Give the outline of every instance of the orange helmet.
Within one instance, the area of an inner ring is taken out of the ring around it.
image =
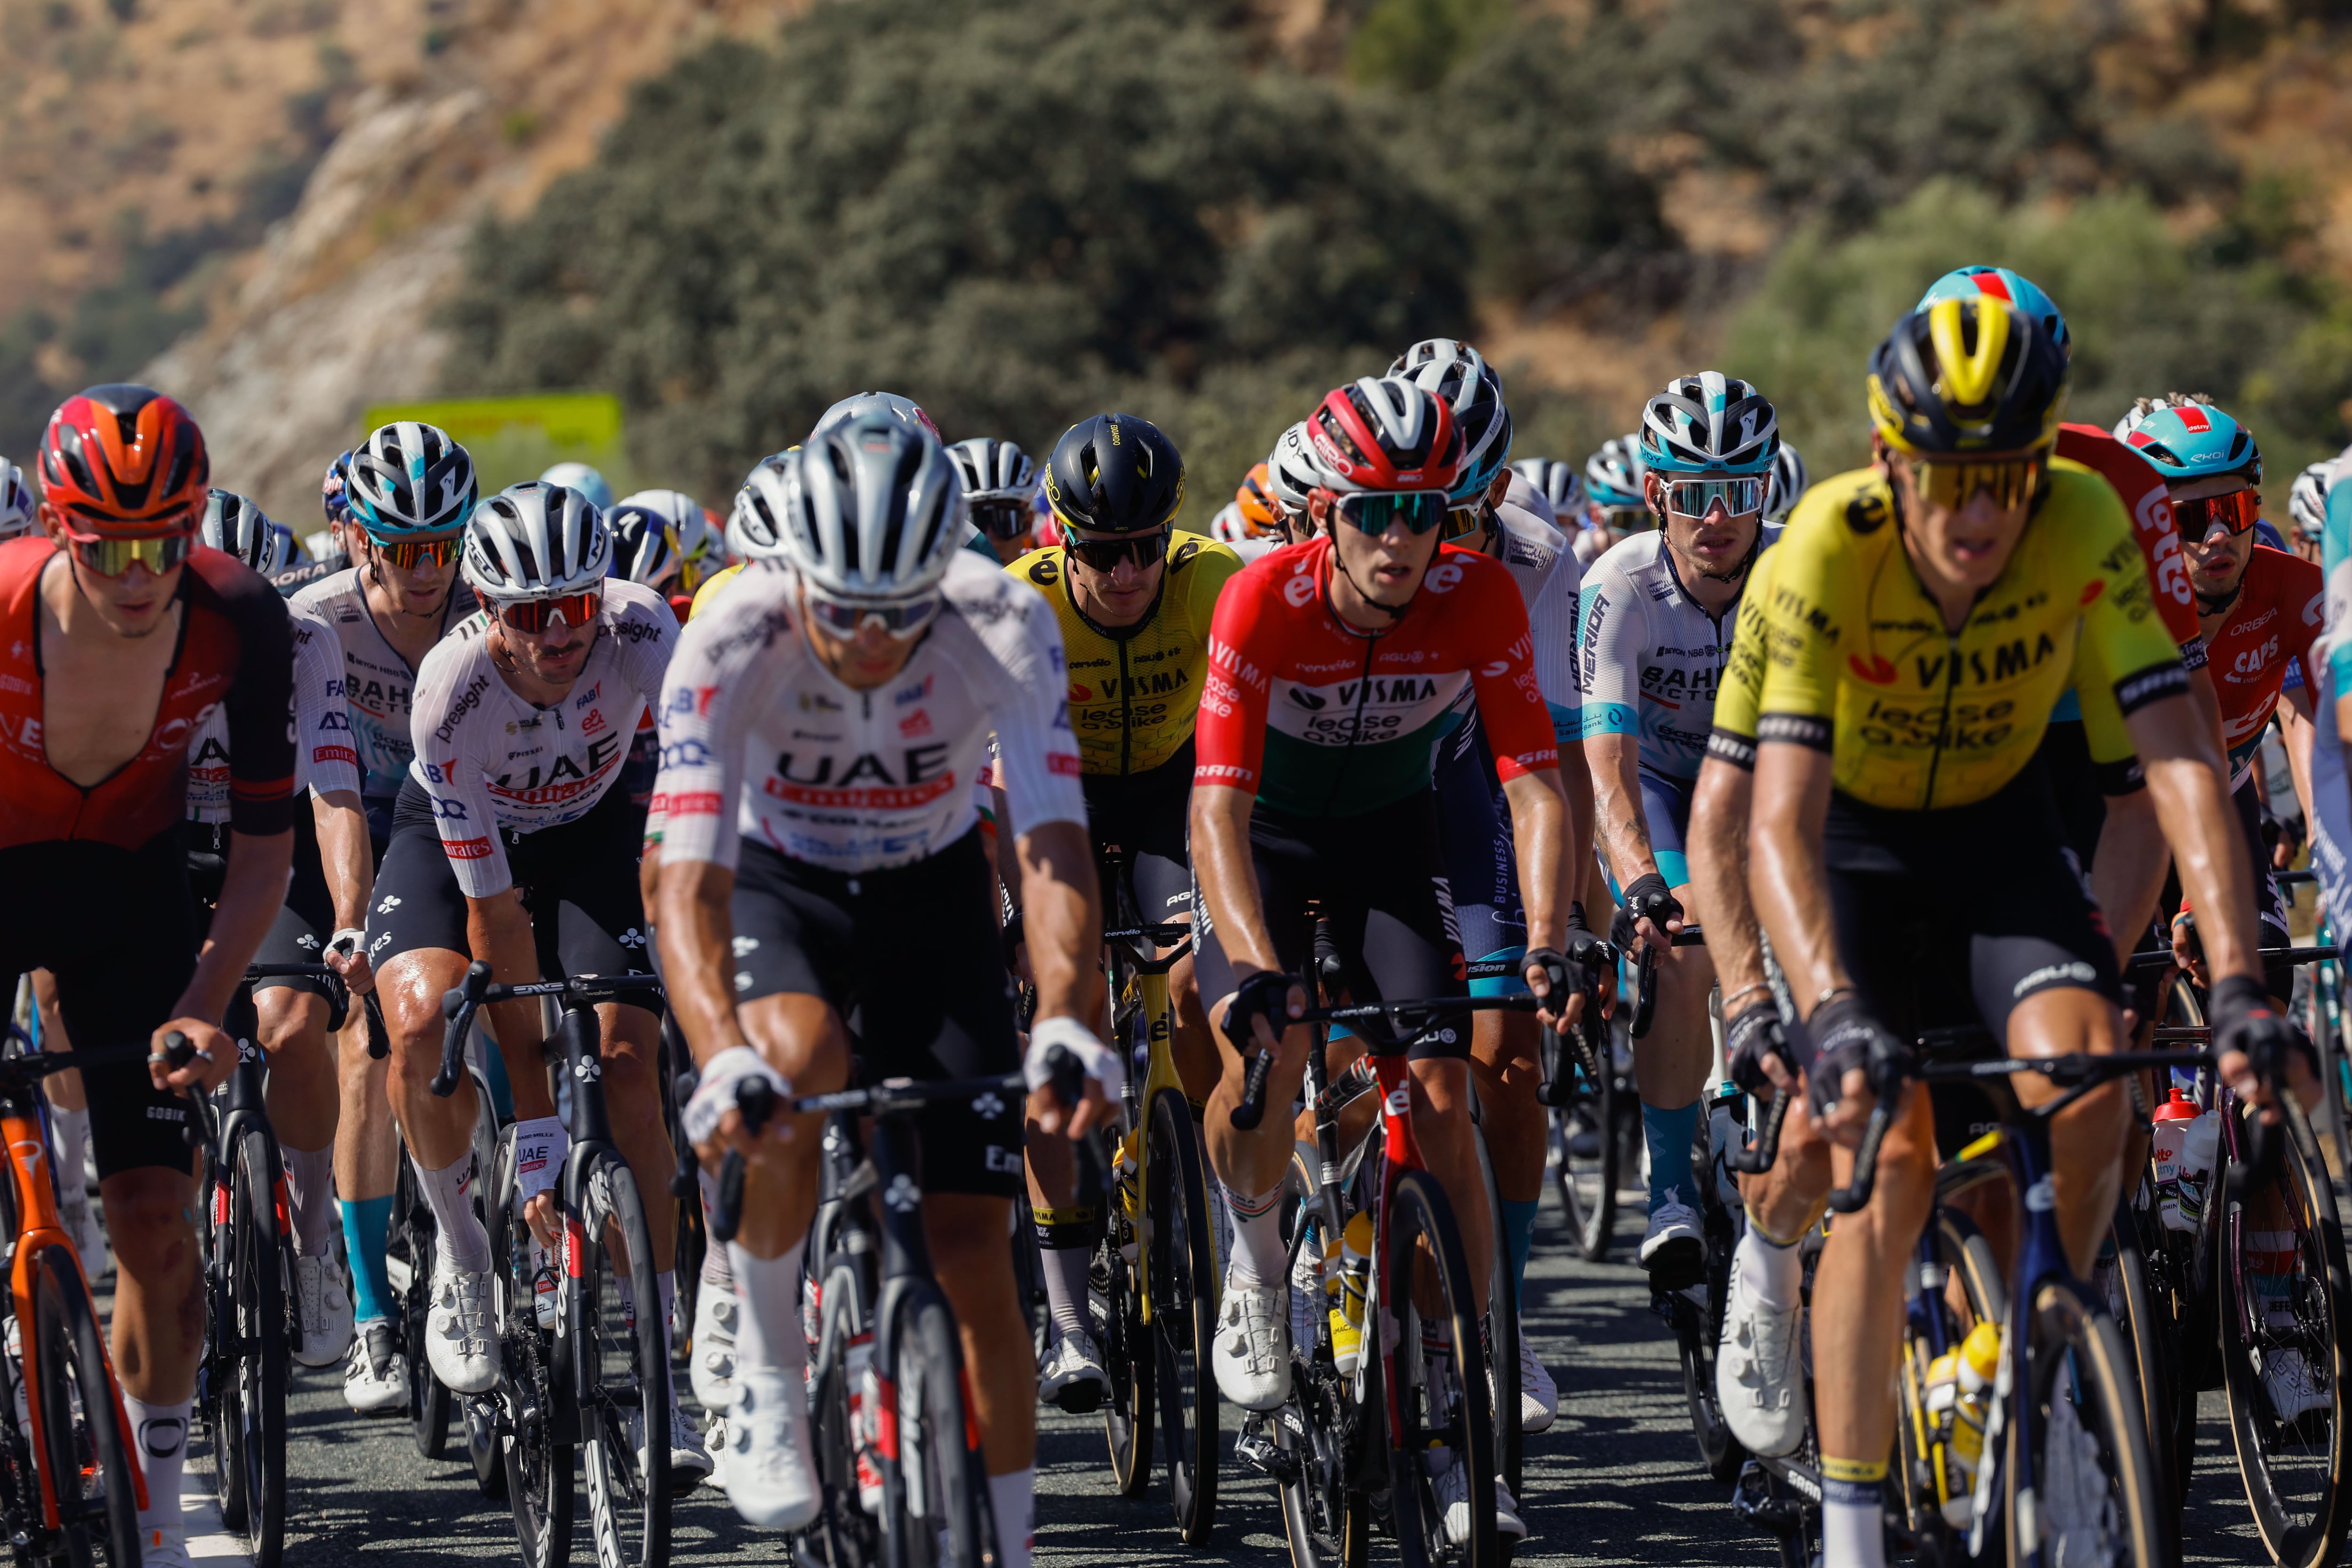
[[[201,431],[180,403],[143,385],[113,383],[92,387],[67,400],[52,415],[41,444],[38,463],[45,499],[65,515],[67,531],[79,537],[138,537],[196,531],[208,500],[209,462]]]
[[[1279,531],[1277,505],[1272,493],[1269,464],[1262,461],[1250,470],[1236,493],[1235,502],[1250,537],[1269,537]]]

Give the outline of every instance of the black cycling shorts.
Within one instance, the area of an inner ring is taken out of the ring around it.
[[[1250,841],[1262,911],[1284,972],[1296,976],[1303,970],[1309,946],[1308,905],[1314,903],[1329,922],[1348,994],[1353,1001],[1467,996],[1466,969],[1442,853],[1434,799],[1427,789],[1353,817],[1297,818],[1258,803],[1252,813]],[[1236,988],[1234,967],[1223,953],[1196,886],[1196,965],[1201,997],[1212,1008]],[[1410,1051],[1411,1060],[1467,1059],[1471,1034],[1465,1015]],[[1382,1024],[1355,1030],[1376,1046],[1394,1040]]]
[[[294,843],[291,877],[285,901],[252,960],[258,965],[319,964],[334,928],[332,899],[326,883],[311,800],[307,793],[298,796],[293,817]],[[193,849],[206,856],[226,857],[229,831],[226,824],[189,823]],[[256,982],[255,991],[288,987],[324,998],[329,994],[323,980],[294,977],[272,977]],[[219,894],[218,877],[192,876],[196,899],[202,906],[215,904]],[[209,910],[198,909],[199,926],[208,925]]]
[[[1183,918],[1192,913],[1192,896],[1187,849],[1189,808],[1194,765],[1193,743],[1188,738],[1177,753],[1160,767],[1129,775],[1083,775],[1081,780],[1088,815],[1090,838],[1098,855],[1116,848],[1126,856],[1128,893],[1140,921],[1158,923]],[[1105,919],[1109,921],[1117,905],[1105,889]]]
[[[758,843],[742,844],[732,900],[738,1006],[774,994],[820,997],[840,1015],[855,1036],[864,1079],[950,1080],[1013,1072],[1022,1065],[1011,978],[1003,967],[992,904],[993,886],[978,828],[938,853],[906,866],[847,874],[806,863]],[[935,1103],[916,1118],[926,1190],[1009,1198],[1023,1193],[1023,1108],[1020,1096],[985,1094],[969,1103]]]
[[[1473,980],[1473,995],[1517,995],[1528,989],[1516,965],[1526,952],[1527,925],[1518,881],[1512,819],[1475,706],[1455,731],[1440,741],[1433,783],[1439,819],[1440,844],[1463,952],[1474,963],[1507,965],[1512,972]]]
[[[2265,948],[2281,948],[2291,946],[2285,902],[2262,828],[2263,803],[2259,781],[2252,775],[2232,792],[2232,803],[2249,857],[2260,945]],[[2265,960],[2263,967],[2266,992],[2284,1001],[2293,997],[2294,964]]]
[[[585,817],[520,837],[502,829],[509,862],[532,919],[539,967],[543,977],[643,972],[649,967],[638,867],[642,846],[635,811],[624,792],[610,789]],[[375,880],[367,928],[368,955],[376,969],[403,953],[431,949],[468,955],[467,904],[440,840],[424,788],[412,779],[404,785],[395,810],[393,835]]]
[[[199,938],[186,862],[187,836],[176,826],[133,851],[89,841],[40,842],[0,850],[0,883],[19,895],[0,902],[0,977],[47,967],[56,976],[66,1033],[77,1048],[149,1042],[154,1029],[169,1019],[194,970]],[[184,1140],[188,1107],[182,1095],[156,1091],[142,1061],[85,1071],[94,1161],[101,1177],[143,1166],[191,1172],[194,1154]]]

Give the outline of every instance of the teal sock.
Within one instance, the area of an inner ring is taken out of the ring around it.
[[[1698,1196],[1693,1181],[1692,1154],[1702,1103],[1696,1100],[1684,1108],[1662,1109],[1644,1103],[1642,1112],[1645,1141],[1650,1161],[1649,1197],[1652,1208],[1655,1210],[1668,1188],[1679,1188],[1682,1201],[1695,1207]]]
[[[386,1262],[387,1230],[394,1197],[388,1197],[339,1202],[353,1285],[354,1320],[361,1324],[391,1319],[394,1297]]]
[[[1524,1299],[1524,1281],[1532,1244],[1534,1228],[1540,1205],[1538,1200],[1501,1200],[1502,1218],[1517,1294]]]

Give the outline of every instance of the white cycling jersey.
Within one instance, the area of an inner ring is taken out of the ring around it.
[[[321,793],[359,789],[358,757],[352,742],[350,713],[343,695],[344,666],[333,632],[316,617],[294,610],[289,612],[294,654],[292,708],[298,790],[309,788]],[[188,819],[215,826],[230,820],[230,760],[226,708],[216,705],[200,726],[189,749]]]
[[[620,578],[604,580],[595,643],[564,699],[542,708],[516,694],[491,661],[487,613],[469,617],[427,655],[417,676],[412,775],[426,791],[461,893],[486,898],[513,884],[500,829],[520,836],[583,818],[616,781],[646,706],[656,696],[677,641],[677,622],[667,601],[652,590]]]
[[[1608,549],[1593,565],[1581,588],[1578,668],[1584,706],[1577,738],[1613,733],[1637,736],[1641,766],[1667,777],[1695,780],[1706,753],[1718,684],[1736,627],[1738,598],[1715,616],[1692,601],[1681,583],[1663,531],[1652,530],[1628,538]],[[1780,528],[1764,527],[1759,550],[1778,540]]]
[[[743,838],[809,863],[848,873],[908,864],[947,849],[975,826],[974,789],[995,735],[994,774],[1017,833],[1054,821],[1086,822],[1078,752],[1067,716],[1066,659],[1051,605],[1027,584],[959,551],[948,565],[941,609],[897,678],[871,691],[848,687],[814,659],[799,623],[796,576],[782,564],[754,565],[685,631],[658,708],[663,757],[648,834],[658,833],[664,858],[737,865]]]
[[[1565,536],[1533,507],[1519,504],[1523,489],[1540,506],[1544,499],[1515,474],[1510,497],[1495,509],[1502,535],[1496,558],[1507,569],[1523,597],[1534,642],[1534,664],[1538,689],[1551,716],[1556,735],[1564,742],[1574,737],[1580,702],[1577,667],[1577,619],[1581,571]],[[1466,712],[1472,700],[1466,689],[1457,706]]]
[[[412,697],[417,674],[378,630],[360,580],[363,566],[354,566],[300,590],[289,602],[289,611],[316,616],[336,632],[345,661],[345,695],[350,719],[348,740],[357,755],[362,798],[368,808],[372,831],[380,838],[389,835],[392,807],[413,762]],[[442,618],[441,636],[444,640],[465,620],[473,598],[461,581],[453,581]]]

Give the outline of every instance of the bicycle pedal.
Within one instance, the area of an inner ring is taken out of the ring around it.
[[[1802,1507],[1794,1498],[1774,1496],[1769,1472],[1758,1461],[1751,1458],[1744,1465],[1735,1485],[1732,1503],[1735,1513],[1752,1528],[1787,1540],[1803,1528]]]
[[[1234,1453],[1237,1460],[1256,1469],[1282,1484],[1295,1484],[1302,1474],[1297,1456],[1277,1446],[1269,1427],[1261,1416],[1253,1416],[1236,1439]]]

